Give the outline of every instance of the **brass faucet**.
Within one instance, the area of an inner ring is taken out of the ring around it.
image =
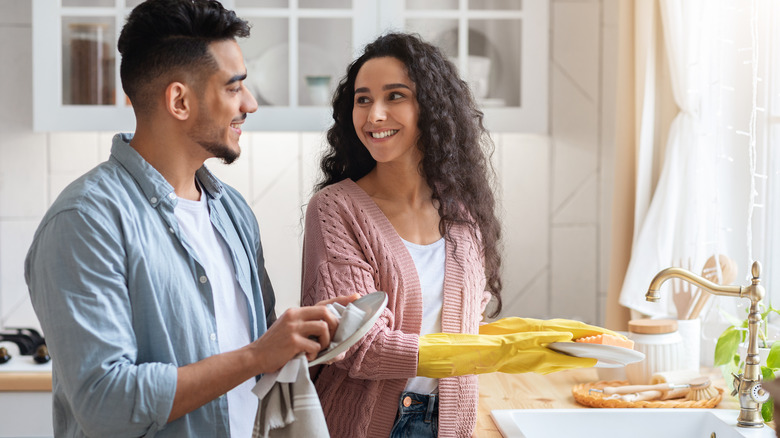
[[[744,373],[734,376],[734,391],[732,395],[739,394],[740,412],[737,421],[737,426],[744,427],[760,428],[764,425],[761,413],[761,405],[769,398],[769,394],[763,389],[761,381],[760,362],[757,346],[759,326],[761,319],[759,303],[765,296],[764,287],[760,285],[760,263],[756,261],[752,266],[752,280],[749,286],[727,285],[719,285],[682,268],[671,267],[660,271],[653,279],[646,294],[646,301],[657,302],[660,298],[659,290],[662,284],[667,280],[674,277],[687,281],[712,294],[732,297],[747,298],[751,301],[748,319],[748,343],[746,363]]]

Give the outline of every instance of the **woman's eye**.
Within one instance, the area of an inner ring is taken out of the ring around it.
[[[358,96],[357,98],[356,96],[355,102],[358,104],[364,104],[369,102],[369,101],[368,97],[364,96]]]
[[[405,97],[404,94],[403,94],[399,92],[391,92],[389,96],[389,100],[396,100]]]

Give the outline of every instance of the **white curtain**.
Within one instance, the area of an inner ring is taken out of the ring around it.
[[[645,214],[642,210],[651,191],[652,157],[657,146],[654,116],[649,104],[645,104],[639,134],[637,172],[637,197],[634,244],[620,299],[621,304],[646,315],[659,316],[676,314],[670,293],[662,293],[660,303],[647,302],[644,296],[652,277],[663,268],[671,266],[688,266],[690,260],[692,270],[700,272],[703,264],[712,251],[721,251],[718,186],[715,177],[718,156],[711,124],[716,118],[717,109],[710,106],[712,71],[718,71],[719,55],[713,47],[721,42],[716,37],[718,23],[713,14],[713,0],[660,0],[660,7],[665,50],[668,61],[674,99],[680,111],[671,125],[663,158],[663,167]]]
[[[754,259],[763,263],[762,281],[767,291],[766,303],[777,305],[780,289],[780,241],[780,148],[780,29],[780,2],[769,0],[634,0],[634,43],[633,62],[634,94],[631,108],[635,115],[633,144],[624,144],[635,149],[635,162],[617,162],[619,169],[635,169],[635,204],[627,197],[617,199],[613,212],[633,208],[633,240],[626,268],[614,269],[615,285],[621,305],[647,316],[675,317],[677,313],[672,300],[673,281],[665,282],[660,303],[648,303],[644,297],[653,275],[669,266],[689,267],[699,274],[706,259],[715,254],[725,254],[735,261],[738,269],[736,283],[744,285],[750,282],[750,267]],[[716,340],[728,323],[725,313],[744,318],[748,300],[712,296],[702,314],[702,365],[711,365]],[[663,115],[665,83],[660,73],[666,69],[669,73],[676,114],[666,135]],[[653,36],[659,20],[663,43]],[[770,326],[770,337],[780,337],[780,330]],[[657,184],[652,180],[660,166]],[[618,222],[615,229],[627,228]]]

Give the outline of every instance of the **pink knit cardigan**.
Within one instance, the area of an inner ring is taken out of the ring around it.
[[[311,305],[324,299],[358,292],[363,295],[378,290],[388,293],[388,305],[378,321],[364,338],[349,350],[344,360],[312,371],[331,435],[335,437],[388,437],[395,419],[399,398],[408,378],[416,376],[418,344],[422,315],[422,299],[419,280],[413,260],[394,228],[371,198],[354,182],[348,179],[323,189],[313,196],[307,208],[304,245],[302,305]],[[491,294],[486,292],[483,260],[479,246],[472,232],[466,226],[453,226],[451,232],[452,241],[447,239],[442,317],[442,332],[475,333]],[[478,397],[477,376],[464,376],[440,379],[439,437],[470,437],[475,427]]]

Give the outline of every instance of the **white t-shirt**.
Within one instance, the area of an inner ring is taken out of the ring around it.
[[[420,335],[441,332],[441,320],[443,301],[443,292],[445,269],[446,253],[445,239],[441,239],[429,245],[415,244],[402,239],[414,262],[420,282],[423,305],[423,312],[421,330]],[[438,379],[423,377],[415,377],[408,380],[405,390],[422,394],[438,393]]]
[[[195,201],[179,198],[174,212],[180,227],[202,264],[211,283],[220,352],[228,352],[242,347],[250,343],[249,317],[246,296],[237,281],[232,258],[225,242],[210,221],[208,204],[201,188],[201,200]],[[251,391],[256,381],[252,377],[227,393],[231,438],[251,438],[259,399]]]

